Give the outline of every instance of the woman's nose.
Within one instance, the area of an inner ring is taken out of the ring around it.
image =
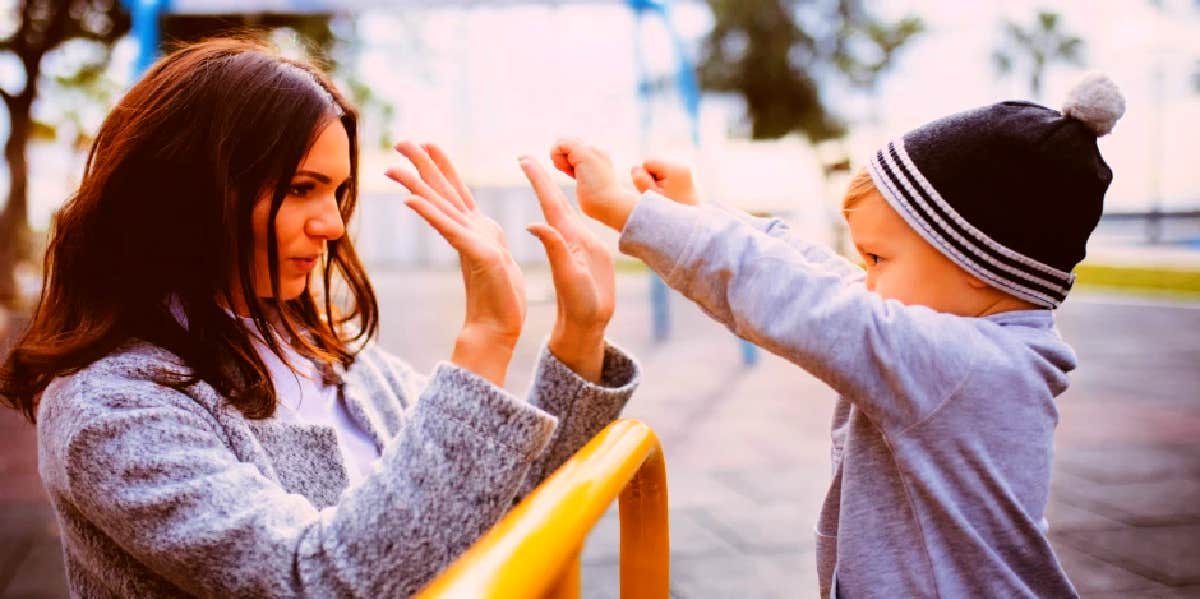
[[[345,226],[336,199],[331,197],[329,201],[321,202],[320,211],[306,222],[306,232],[309,236],[321,238],[328,240],[337,240],[345,234]]]

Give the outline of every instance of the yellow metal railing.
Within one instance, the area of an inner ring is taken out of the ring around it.
[[[622,598],[666,599],[669,591],[669,539],[665,463],[657,436],[650,427],[636,420],[618,420],[610,424],[527,497],[417,596],[421,599],[446,598],[531,598],[576,599],[580,593],[580,552],[586,536],[614,499],[619,497],[620,529],[620,585]]]

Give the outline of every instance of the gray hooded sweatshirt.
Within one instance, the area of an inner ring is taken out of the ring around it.
[[[800,240],[779,220],[757,219],[716,205],[689,207],[647,192],[631,214],[620,237],[620,250],[645,262],[668,283],[738,335],[804,368],[839,393],[832,429],[833,478],[817,523],[817,558],[822,597],[1071,597],[1076,595],[1047,540],[1044,515],[1049,493],[1053,433],[1059,416],[1053,399],[1065,390],[1076,357],[1056,331],[1050,310],[1013,311],[982,318],[960,317],[884,299],[865,288],[863,270],[826,248]]]
[[[543,348],[528,403],[468,371],[442,362],[428,378],[372,344],[343,375],[339,395],[352,419],[372,437],[382,454],[363,481],[350,487],[332,426],[289,423],[275,418],[250,421],[203,381],[180,392],[152,382],[157,368],[184,370],[178,357],[146,343],[133,343],[76,373],[51,381],[38,408],[39,470],[60,522],[70,594],[83,597],[167,597],[190,595],[232,597],[398,597],[413,594],[483,534],[525,494],[619,414],[640,376],[635,362],[614,346],[607,346],[600,386],[582,379]]]

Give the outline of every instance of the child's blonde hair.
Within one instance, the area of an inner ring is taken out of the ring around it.
[[[857,209],[862,203],[868,199],[881,199],[880,193],[876,187],[866,168],[860,168],[850,181],[843,200],[842,212],[845,213]]]

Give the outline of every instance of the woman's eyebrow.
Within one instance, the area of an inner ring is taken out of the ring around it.
[[[319,172],[307,170],[297,170],[294,176],[307,176],[316,180],[320,183],[326,185],[330,184],[332,180],[329,176]],[[338,185],[349,183],[351,178],[347,177]]]
[[[295,174],[296,176],[305,175],[311,177],[321,183],[326,185],[331,182],[331,178],[324,174],[315,171],[305,170],[298,170]]]

